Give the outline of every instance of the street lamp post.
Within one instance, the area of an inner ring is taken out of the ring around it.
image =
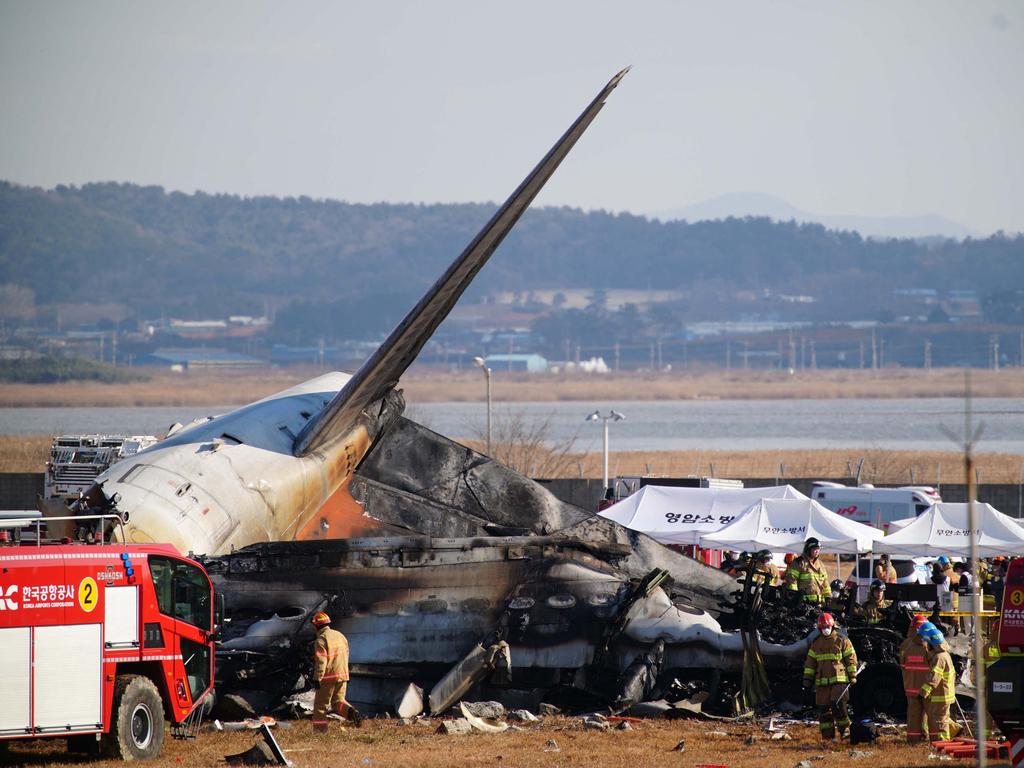
[[[492,412],[491,381],[491,369],[486,364],[484,357],[474,357],[474,364],[483,370],[486,382],[486,451],[489,457],[492,453]]]
[[[609,485],[609,421],[620,421],[626,418],[622,413],[612,410],[609,411],[608,415],[602,415],[599,410],[596,410],[585,418],[586,420],[595,422],[599,420],[603,422],[603,488],[607,489]]]

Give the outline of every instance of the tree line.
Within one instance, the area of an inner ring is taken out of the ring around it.
[[[493,213],[493,204],[356,204],[327,200],[180,193],[149,186],[109,183],[39,189],[0,182],[0,282],[34,290],[37,302],[121,301],[138,307],[141,315],[198,318],[261,313],[270,300],[279,320],[275,331],[282,340],[350,328],[349,338],[389,330]],[[1012,288],[1024,285],[1024,237],[999,234],[983,239],[917,241],[906,239],[871,240],[818,225],[750,217],[708,222],[661,222],[629,214],[550,207],[528,211],[470,289],[471,298],[500,290],[522,291],[556,287],[588,288],[596,291],[624,288],[694,289],[691,300],[671,310],[677,318],[713,319],[736,311],[726,298],[740,292],[810,293],[838,320],[870,317],[893,304],[893,287],[976,290],[1002,319],[1021,315],[1021,298]],[[593,318],[572,317],[567,322],[592,322]],[[630,317],[607,318],[619,326]]]

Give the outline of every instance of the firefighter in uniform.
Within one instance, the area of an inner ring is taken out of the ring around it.
[[[743,551],[739,556],[732,564],[727,571],[728,574],[732,576],[743,576],[748,568],[751,564],[751,556],[749,552]]]
[[[811,643],[805,662],[803,684],[806,689],[815,688],[815,704],[818,709],[821,735],[824,740],[834,740],[837,727],[840,738],[844,737],[851,723],[847,709],[848,687],[856,682],[857,658],[851,641],[836,631],[833,617],[828,613],[822,613],[816,622],[821,634]]]
[[[874,578],[884,583],[889,584],[893,584],[897,583],[898,577],[896,570],[892,565],[888,554],[882,554],[874,567]]]
[[[959,583],[959,577],[953,569],[950,559],[945,555],[937,557],[937,561],[941,574],[948,579],[949,588],[951,593],[950,597],[951,601],[951,611],[959,611],[957,587]]]
[[[772,562],[772,554],[770,550],[765,549],[758,552],[754,555],[754,561],[755,565],[752,577],[755,583],[758,583],[765,587],[773,587],[778,585],[779,581],[778,573]]]
[[[829,580],[824,564],[819,560],[820,546],[816,538],[810,537],[805,543],[803,554],[799,561],[797,569],[798,575],[798,590],[804,601],[823,607],[826,598],[830,595]]]
[[[857,616],[863,618],[868,625],[875,625],[880,623],[886,618],[890,603],[884,599],[885,591],[885,583],[876,578],[870,585],[868,598],[863,605],[859,606],[856,612]]]
[[[950,707],[955,698],[955,674],[953,662],[941,631],[932,622],[926,622],[917,629],[927,647],[927,656],[929,667],[927,678],[920,688],[918,696],[922,702],[927,720],[929,740],[933,741],[950,739]]]
[[[312,618],[311,622],[316,629],[316,637],[314,647],[314,682],[316,689],[314,704],[313,725],[315,729],[326,729],[328,712],[343,716],[357,727],[361,725],[362,719],[360,713],[345,700],[349,678],[349,647],[347,639],[342,633],[330,627],[331,619],[326,613],[317,612]]]
[[[926,650],[924,642],[918,631],[920,626],[926,622],[924,615],[916,615],[909,626],[906,638],[900,646],[899,655],[907,704],[907,739],[909,743],[916,743],[924,739],[926,734],[926,726],[923,703],[919,696],[921,687],[929,678],[929,663],[926,656]]]
[[[792,553],[787,553],[784,559],[786,566],[783,577],[783,586],[787,591],[798,592],[799,568],[799,557]]]

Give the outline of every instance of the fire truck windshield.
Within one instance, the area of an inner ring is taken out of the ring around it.
[[[211,590],[209,580],[201,570],[195,566],[172,558],[157,556],[149,556],[149,565],[160,612],[207,631],[211,630]]]

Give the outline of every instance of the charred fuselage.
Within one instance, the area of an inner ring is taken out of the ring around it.
[[[370,711],[388,708],[396,693],[412,682],[429,689],[476,645],[505,640],[511,647],[513,689],[527,688],[540,696],[563,684],[614,701],[616,681],[629,664],[661,640],[666,670],[714,669],[739,672],[744,649],[739,633],[723,631],[713,615],[687,602],[676,589],[660,587],[637,595],[638,581],[618,565],[629,559],[633,548],[617,543],[597,544],[559,535],[443,539],[419,536],[262,544],[205,561],[231,617],[220,655],[221,691],[240,693],[259,702],[305,688],[312,632],[307,618],[315,610],[326,610],[350,642],[353,675],[350,698]],[[790,665],[802,663],[806,641],[785,646],[764,646],[769,665]]]

